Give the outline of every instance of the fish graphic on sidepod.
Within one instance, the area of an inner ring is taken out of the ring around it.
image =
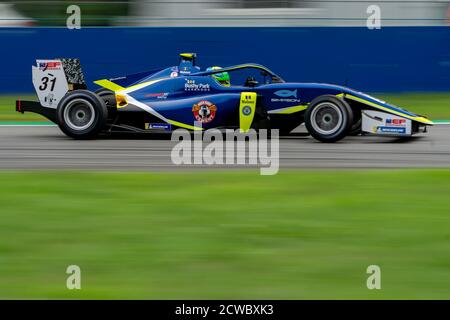
[[[297,89],[296,89],[292,91],[290,90],[279,90],[273,93],[276,95],[280,97],[286,98],[291,97],[297,98]]]

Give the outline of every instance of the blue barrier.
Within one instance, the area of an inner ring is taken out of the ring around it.
[[[378,31],[360,27],[236,27],[218,28],[206,27],[86,28],[79,30],[70,30],[63,28],[0,28],[1,57],[2,65],[0,76],[0,93],[32,92],[31,75],[31,66],[37,58],[74,57],[80,58],[88,81],[143,71],[178,64],[178,52],[198,52],[198,63],[202,68],[215,65],[225,66],[248,62],[255,62],[265,65],[288,81],[309,82],[322,82],[345,84],[356,89],[372,92],[431,91],[450,91],[450,27],[385,27]]]

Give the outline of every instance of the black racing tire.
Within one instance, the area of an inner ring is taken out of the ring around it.
[[[116,101],[115,94],[113,91],[103,88],[101,88],[97,90],[96,89],[95,94],[96,94],[103,99],[108,109],[111,108],[116,108]]]
[[[113,94],[115,93],[111,90],[104,88],[100,88],[96,90],[95,89],[94,93],[100,96],[103,94]]]
[[[75,139],[92,139],[96,137],[104,127],[106,123],[108,112],[105,102],[96,94],[87,90],[76,90],[68,93],[62,98],[57,107],[57,119],[60,129],[68,136]]]
[[[344,138],[348,133],[353,123],[353,113],[351,107],[343,100],[331,95],[325,95],[318,97],[311,102],[305,114],[305,124],[308,131],[314,138],[322,142],[328,142],[326,143],[336,142]]]
[[[362,113],[360,109],[356,110],[353,109],[353,114],[354,118],[353,119],[353,123],[349,131],[348,135],[351,136],[356,136],[361,134],[362,132]]]
[[[361,134],[362,132],[362,120],[360,119],[358,119],[352,126],[349,131],[348,135],[351,136],[357,136]]]
[[[117,106],[116,97],[114,91],[105,88],[101,88],[95,91],[95,93],[105,102],[108,112],[108,119],[114,119],[115,116],[117,112]]]

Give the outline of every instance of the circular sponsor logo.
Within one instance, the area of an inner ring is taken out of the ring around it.
[[[197,121],[203,123],[207,123],[212,121],[215,117],[217,111],[217,107],[212,103],[208,101],[204,100],[203,100],[193,106],[192,111],[196,120]]]
[[[242,113],[247,116],[251,114],[252,110],[250,106],[244,106],[242,110]]]
[[[177,77],[178,75],[178,73],[174,71],[174,73],[173,71],[170,75],[170,77],[174,78],[172,77]]]

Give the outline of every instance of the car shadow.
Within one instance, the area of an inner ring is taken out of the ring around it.
[[[361,136],[358,138],[362,138],[366,143],[379,144],[395,144],[408,143],[422,140],[427,137],[423,136],[419,136],[401,137],[393,137],[373,136]]]

